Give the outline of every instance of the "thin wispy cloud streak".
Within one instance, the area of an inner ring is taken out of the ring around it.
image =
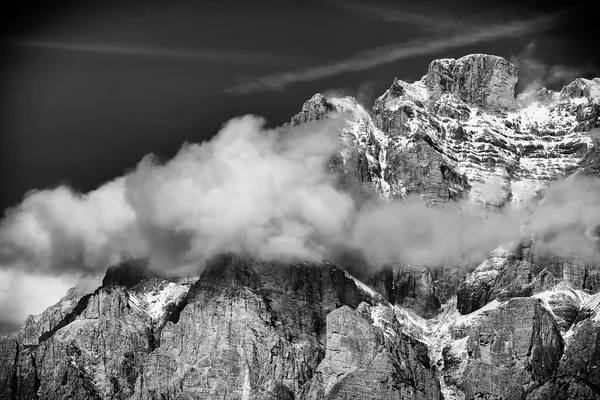
[[[17,46],[65,51],[95,53],[111,55],[135,56],[196,61],[203,61],[226,62],[255,65],[261,65],[265,64],[290,65],[309,62],[307,58],[266,53],[243,51],[232,51],[201,48],[167,48],[132,45],[120,45],[89,43],[57,42],[53,41],[12,41],[11,44]]]
[[[396,22],[407,23],[412,25],[416,25],[422,28],[436,32],[442,32],[452,30],[458,30],[465,27],[464,23],[460,21],[443,18],[437,18],[415,13],[408,12],[380,4],[371,4],[358,3],[340,0],[322,0],[323,3],[342,9],[346,11],[362,15],[371,18],[386,22]]]
[[[418,39],[398,44],[378,47],[368,51],[358,53],[348,58],[325,64],[291,71],[272,74],[253,80],[249,80],[227,90],[232,93],[242,94],[262,90],[281,90],[293,83],[314,81],[350,72],[356,72],[371,69],[375,67],[413,57],[433,54],[445,50],[493,41],[502,38],[514,37],[544,30],[564,22],[564,13],[538,16],[530,19],[513,21],[509,23],[491,25],[450,35],[439,35],[423,39]]]

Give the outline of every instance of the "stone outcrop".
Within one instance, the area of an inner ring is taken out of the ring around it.
[[[589,288],[596,288],[595,281],[599,268],[594,259],[576,255],[549,255],[545,252],[538,250],[534,241],[527,237],[519,243],[513,251],[501,247],[492,252],[489,257],[480,264],[458,288],[457,293],[457,308],[463,314],[468,314],[482,307],[489,302],[495,299],[503,301],[513,297],[531,296],[536,293],[553,288],[556,284],[563,282],[576,289],[585,289],[594,294]]]
[[[562,88],[559,95],[560,100],[582,98],[582,97],[592,101],[594,101],[600,93],[600,78],[595,78],[591,80],[583,78],[577,78],[571,83]]]
[[[558,367],[563,353],[564,343],[553,316],[542,305],[539,299],[532,298],[518,298],[510,300],[504,304],[483,314],[475,325],[454,332],[460,332],[444,350],[444,375],[447,384],[453,384],[464,393],[466,399],[483,398],[521,399],[534,389],[540,387],[551,378]]]
[[[497,56],[482,54],[471,54],[458,59],[441,59],[433,61],[430,65],[425,80],[426,87],[432,99],[436,100],[446,93],[452,94],[469,104],[494,109],[498,108],[513,109],[517,107],[514,90],[518,79],[516,66],[505,59]]]
[[[290,122],[284,125],[284,129],[306,123],[323,121],[328,118],[337,116],[346,119],[346,125],[340,132],[341,151],[337,154],[333,154],[328,164],[338,187],[351,193],[357,190],[363,195],[368,195],[373,193],[370,189],[378,188],[377,184],[381,175],[381,167],[377,157],[380,150],[378,140],[374,137],[381,132],[376,132],[368,113],[352,98],[340,99],[328,99],[321,94],[317,94],[303,104],[302,111],[293,117]]]
[[[421,399],[441,399],[439,387],[431,382],[436,378],[430,369],[426,347],[407,335],[398,334],[386,336],[381,329],[372,325],[369,307],[362,303],[359,311],[344,306],[327,315],[327,335],[325,356],[316,371],[314,381],[307,399],[393,399],[398,398]],[[366,311],[367,316],[360,314]]]
[[[567,333],[567,342],[557,370],[553,374],[549,380],[543,385],[532,392],[528,399],[541,400],[550,398],[559,400],[576,399],[600,399],[600,295],[597,294],[586,299],[573,327]]]
[[[290,124],[292,126],[297,126],[307,122],[320,121],[330,116],[338,114],[338,110],[333,103],[321,94],[315,94],[313,97],[303,104],[302,110],[291,119]]]
[[[87,300],[100,284],[100,280],[97,276],[83,275],[75,287],[68,290],[67,294],[56,304],[48,308],[41,314],[36,316],[30,315],[26,320],[24,326],[18,334],[19,342],[25,346],[32,346],[37,345],[53,332],[63,327],[66,322],[78,315],[82,307],[85,307]]]
[[[15,338],[10,336],[0,338],[0,398],[5,399],[13,398],[18,386],[17,373],[18,363],[17,363],[19,352],[19,344]]]
[[[446,163],[441,155],[428,143],[424,140],[418,140],[412,147],[392,150],[388,155],[390,165],[386,172],[386,179],[394,190],[401,193],[403,192],[420,195],[427,203],[433,205],[460,200],[463,196],[465,189],[469,187],[465,178]]]

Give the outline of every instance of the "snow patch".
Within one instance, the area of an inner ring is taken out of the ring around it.
[[[146,283],[143,287],[129,291],[129,303],[132,308],[140,312],[145,313],[151,317],[154,322],[164,318],[169,306],[179,303],[188,293],[190,286],[156,279],[151,284]]]

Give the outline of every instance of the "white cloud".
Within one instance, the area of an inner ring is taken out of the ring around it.
[[[29,193],[20,205],[8,211],[0,226],[0,269],[5,277],[24,277],[21,285],[5,284],[0,295],[0,303],[5,311],[0,317],[23,320],[22,313],[37,310],[44,297],[50,305],[67,286],[62,276],[72,277],[91,270],[102,274],[106,267],[124,257],[148,257],[152,266],[166,273],[199,272],[207,258],[221,253],[232,252],[267,259],[335,259],[351,253],[362,255],[367,268],[380,263],[410,262],[433,265],[479,261],[498,245],[520,238],[522,225],[529,219],[529,229],[556,253],[566,252],[574,246],[585,254],[594,252],[595,229],[600,223],[600,184],[598,180],[568,180],[546,191],[546,201],[531,206],[532,213],[507,207],[501,213],[491,213],[470,203],[429,208],[416,198],[393,203],[373,199],[356,201],[352,194],[339,189],[328,170],[329,157],[339,150],[339,130],[346,120],[338,118],[284,130],[265,130],[263,120],[251,115],[230,120],[209,143],[185,144],[173,160],[160,164],[150,156],[145,157],[133,171],[84,195],[63,186]],[[32,306],[25,306],[28,294],[32,295]],[[8,305],[16,297],[23,306]]]

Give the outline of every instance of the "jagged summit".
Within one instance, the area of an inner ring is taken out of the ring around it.
[[[317,93],[302,105],[302,111],[293,117],[291,121],[292,127],[303,123],[322,119],[330,115],[331,113],[336,111],[335,106],[326,98],[321,93]]]
[[[482,54],[471,54],[457,59],[442,59],[434,60],[430,65],[424,80],[429,96],[433,100],[437,100],[444,94],[452,94],[468,104],[493,109],[500,108],[512,110],[517,108],[515,97],[515,88],[518,78],[518,71],[516,66],[504,58],[492,55]]]
[[[568,85],[561,89],[559,99],[562,100],[584,98],[589,101],[595,103],[600,102],[600,78],[595,78],[591,80],[583,78],[578,78]]]

